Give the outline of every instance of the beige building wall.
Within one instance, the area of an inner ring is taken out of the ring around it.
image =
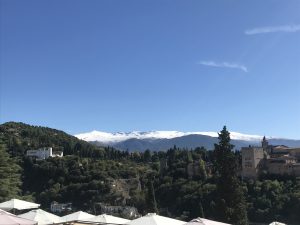
[[[290,154],[291,155],[295,157],[299,160],[300,160],[300,148],[291,148],[289,152]]]
[[[244,147],[241,149],[242,155],[242,175],[243,177],[252,178],[256,178],[260,168],[261,162],[264,158],[264,151],[262,147]]]
[[[270,174],[285,175],[292,175],[293,173],[293,171],[292,164],[288,163],[289,164],[281,163],[270,163],[272,162],[268,163],[268,171]]]
[[[268,172],[272,174],[285,175],[294,175],[299,176],[300,169],[300,165],[295,157],[288,155],[287,155],[280,157],[271,159],[267,161],[267,164]]]

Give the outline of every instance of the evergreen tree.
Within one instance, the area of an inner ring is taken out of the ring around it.
[[[149,149],[147,149],[144,153],[144,162],[150,162],[151,160],[151,153]]]
[[[246,205],[244,195],[237,176],[237,162],[234,154],[231,150],[235,147],[230,144],[230,134],[227,130],[225,125],[223,129],[219,134],[219,143],[215,144],[214,155],[215,160],[214,163],[215,171],[217,174],[218,179],[217,184],[217,210],[219,218],[225,222],[231,223],[235,225],[244,225],[248,224],[247,220],[247,216]]]
[[[148,207],[149,212],[158,213],[157,203],[156,200],[154,188],[152,179],[151,181],[150,179],[148,182],[148,193],[147,197]]]
[[[200,200],[199,207],[199,212],[200,210],[199,214],[201,215],[198,215],[202,218],[205,218],[203,207],[201,202]]]
[[[205,163],[201,158],[199,161],[199,168],[200,172],[199,170],[201,178],[201,179],[205,180],[207,177],[206,168],[205,167]]]
[[[20,192],[20,184],[21,186],[20,174],[19,172],[21,168],[20,167],[15,161],[14,159],[10,158],[9,154],[8,153],[4,144],[0,141],[0,202],[2,202],[18,196]]]

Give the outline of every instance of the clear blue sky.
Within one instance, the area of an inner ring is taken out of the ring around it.
[[[230,130],[252,134],[260,134],[300,139],[300,0],[266,0],[262,1],[210,0],[205,1],[193,0],[66,0],[30,1],[0,0],[1,4],[1,80],[0,122],[17,121],[56,128],[74,134],[96,129],[104,131],[161,130],[202,131],[219,131],[225,123]]]

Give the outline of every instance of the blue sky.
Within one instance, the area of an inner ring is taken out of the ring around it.
[[[202,131],[219,131],[225,123],[230,130],[252,134],[258,134],[300,139],[300,1],[296,0],[255,0],[248,1],[220,0],[199,1],[187,0],[92,0],[88,1],[68,0],[29,1],[1,0],[1,40],[0,77],[1,81],[0,122],[17,121],[56,128],[74,134],[96,129],[104,131],[161,130]]]

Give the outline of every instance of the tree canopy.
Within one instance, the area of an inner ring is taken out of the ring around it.
[[[214,162],[217,179],[217,210],[219,218],[223,221],[234,224],[239,225],[244,225],[248,224],[246,205],[244,194],[237,176],[237,160],[232,150],[234,146],[230,144],[230,134],[227,130],[225,125],[222,130],[219,134],[219,143],[215,145],[214,153],[215,157],[215,162]]]
[[[8,153],[4,144],[0,140],[0,202],[8,200],[12,198],[18,197],[21,193],[20,187],[21,185],[21,167],[16,163],[16,159],[11,158]]]
[[[220,132],[219,141],[216,145],[214,151],[208,151],[201,146],[195,149],[188,149],[173,147],[164,151],[131,152],[118,150],[110,147],[98,147],[78,139],[61,131],[43,127],[31,126],[20,123],[8,123],[0,125],[0,138],[7,147],[1,144],[0,153],[0,197],[4,200],[14,197],[18,197],[40,203],[42,208],[48,210],[52,201],[63,203],[71,202],[75,210],[81,210],[100,215],[103,205],[136,207],[140,214],[156,211],[163,215],[187,221],[201,216],[210,219],[237,224],[245,224],[246,212],[250,221],[258,223],[269,223],[275,220],[291,224],[297,224],[300,219],[300,182],[297,178],[268,176],[262,177],[255,181],[251,180],[240,180],[238,173],[240,152],[233,152],[230,142],[230,135],[226,128]],[[51,147],[64,150],[65,156],[61,158],[49,158],[45,160],[37,160],[25,157],[26,150],[46,146]]]

